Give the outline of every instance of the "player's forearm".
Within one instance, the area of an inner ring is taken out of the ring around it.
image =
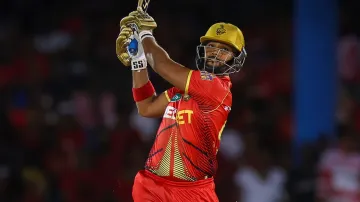
[[[170,83],[174,86],[181,90],[185,90],[187,81],[190,74],[190,70],[182,65],[172,60],[167,53],[163,48],[159,46],[155,40],[149,32],[145,32],[142,36],[147,38],[142,38],[142,42],[147,59],[149,63],[157,74]]]
[[[138,102],[136,102],[136,105],[138,110],[138,114],[139,114],[144,117],[152,117],[149,111],[149,107],[150,107],[152,102],[156,99],[156,95],[153,96],[148,98],[142,101]]]
[[[157,72],[166,71],[166,64],[169,60],[170,58],[168,54],[163,48],[159,46],[154,38],[153,38],[147,37],[149,38],[145,38],[142,42],[146,56],[148,62],[154,71]]]
[[[149,80],[148,73],[147,69],[144,69],[140,71],[132,71],[133,84],[133,88],[139,88],[145,85]]]
[[[149,82],[148,72],[147,69],[144,69],[139,72],[138,71],[134,71],[132,72],[133,82],[133,88],[140,88],[142,87]],[[149,107],[154,99],[156,98],[156,94],[154,94],[154,95],[136,103],[138,111],[139,114],[143,116],[147,116],[147,112]]]

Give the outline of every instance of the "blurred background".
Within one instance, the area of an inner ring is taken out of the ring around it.
[[[305,202],[317,201],[350,202],[360,201],[360,45],[359,41],[360,25],[359,7],[356,0],[304,0],[300,1],[276,0],[220,0],[186,0],[176,1],[152,0],[149,11],[158,24],[155,34],[156,39],[168,52],[173,59],[189,67],[194,67],[195,48],[199,43],[199,39],[213,23],[221,21],[233,23],[241,28],[245,36],[248,57],[242,72],[233,76],[233,108],[223,135],[219,154],[219,169],[216,178],[216,190],[220,201],[259,202]],[[115,40],[119,32],[118,21],[135,8],[137,1],[82,0],[2,0],[0,7],[0,202],[130,202],[133,179],[137,171],[143,168],[160,120],[143,118],[137,115],[131,92],[131,71],[118,61],[115,52]],[[171,86],[151,71],[150,76],[158,94]]]

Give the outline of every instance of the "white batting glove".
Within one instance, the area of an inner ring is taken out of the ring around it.
[[[131,70],[135,71],[139,71],[147,68],[147,61],[142,44],[139,36],[137,32],[135,31],[134,30],[134,34],[130,37],[131,41],[127,49],[131,59]]]

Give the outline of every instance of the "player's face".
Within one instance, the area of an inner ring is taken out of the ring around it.
[[[232,51],[232,47],[226,44],[224,44],[217,42],[210,42],[205,46],[206,56],[206,65],[216,67],[223,66],[224,62],[226,63],[234,58],[234,54]]]

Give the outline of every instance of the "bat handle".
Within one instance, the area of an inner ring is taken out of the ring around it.
[[[138,6],[137,8],[137,12],[138,11],[144,12],[141,6]]]
[[[130,27],[134,33],[138,33],[138,29],[139,30],[136,24],[134,23],[129,25]]]
[[[134,56],[137,54],[138,50],[138,45],[139,41],[137,40],[138,36],[138,26],[137,28],[136,24],[130,24],[130,26],[134,33],[133,34],[130,38],[131,40],[127,48],[128,50],[129,55]]]
[[[138,44],[139,42],[135,39],[137,38],[133,38],[129,44],[127,48],[128,49],[128,53],[132,56],[135,56],[137,54],[138,50]]]

